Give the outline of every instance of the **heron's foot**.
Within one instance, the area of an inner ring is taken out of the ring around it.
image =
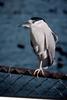
[[[40,69],[36,69],[34,72],[34,77],[37,73],[37,77],[39,77],[39,73],[42,73],[40,74],[44,75],[44,72],[42,68],[38,68]]]

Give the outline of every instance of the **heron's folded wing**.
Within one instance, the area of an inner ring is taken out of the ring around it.
[[[36,54],[36,52],[33,44],[31,40],[31,45],[35,54]]]
[[[54,45],[56,45],[54,43],[56,42],[52,41],[50,37],[48,39],[48,36],[46,34],[44,44],[47,51],[47,55],[50,66],[52,64],[54,59],[55,53]]]

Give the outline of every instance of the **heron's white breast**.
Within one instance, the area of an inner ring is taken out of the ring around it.
[[[41,28],[37,26],[33,26],[31,31],[33,32],[31,33],[34,38],[34,43],[36,40],[36,42],[40,48],[40,49],[44,51],[44,35]]]

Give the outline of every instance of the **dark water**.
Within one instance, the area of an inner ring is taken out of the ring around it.
[[[47,20],[47,22],[52,29],[56,32],[59,38],[59,42],[58,45],[62,47],[64,51],[67,51],[67,0],[34,0],[0,0],[0,64],[14,66],[23,66],[28,67],[37,68],[38,62],[37,56],[34,53],[30,44],[30,40],[29,31],[28,31],[21,27],[18,27],[19,24],[23,23],[31,17],[34,16],[38,16],[43,18]],[[57,66],[49,68],[49,70],[52,70],[60,72],[67,73],[67,57],[60,55],[57,51],[56,54],[56,61],[59,57],[63,59],[63,62],[64,66],[62,68],[58,68]],[[23,92],[22,91],[17,94],[16,93],[11,95],[12,92],[7,91],[7,93],[5,94],[2,89],[3,89],[7,86],[3,83],[1,87],[0,85],[0,91],[1,89],[0,95],[13,96],[22,96],[22,97],[27,95],[28,96],[28,91],[27,94],[23,88]],[[39,96],[36,95],[36,97],[38,97],[40,96],[43,97],[45,96],[41,94],[45,93],[41,91],[39,94]],[[23,45],[26,47],[22,49],[17,46],[19,44]],[[8,78],[8,82],[10,81],[11,83],[13,77],[17,78],[19,76],[12,76],[11,81],[9,77]],[[20,83],[24,80],[22,77],[21,81],[17,81],[17,84],[21,84],[22,86],[24,85]],[[35,85],[36,85],[36,80],[34,80],[31,87]],[[31,77],[26,77],[25,81],[28,81],[30,78]],[[34,91],[34,96],[32,93],[31,96],[33,95],[33,97],[35,96],[35,92]],[[19,88],[16,85],[15,89]],[[4,73],[2,76],[6,76]],[[44,80],[40,79],[40,82]],[[22,93],[24,92],[26,93],[26,95]],[[49,95],[46,97],[50,97]],[[48,82],[47,80],[46,85]],[[49,84],[47,87],[48,88]],[[58,94],[53,94],[56,95]],[[6,84],[8,84],[7,82]],[[26,87],[25,89],[27,89]]]

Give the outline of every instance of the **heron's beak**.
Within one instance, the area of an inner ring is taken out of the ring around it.
[[[30,27],[30,23],[28,22],[23,23],[25,24],[21,24],[17,26],[20,27],[29,28]]]
[[[20,24],[16,26],[21,27],[22,27],[22,24]]]
[[[29,28],[30,27],[30,23],[28,22],[24,22],[26,23],[22,24],[22,27]]]

